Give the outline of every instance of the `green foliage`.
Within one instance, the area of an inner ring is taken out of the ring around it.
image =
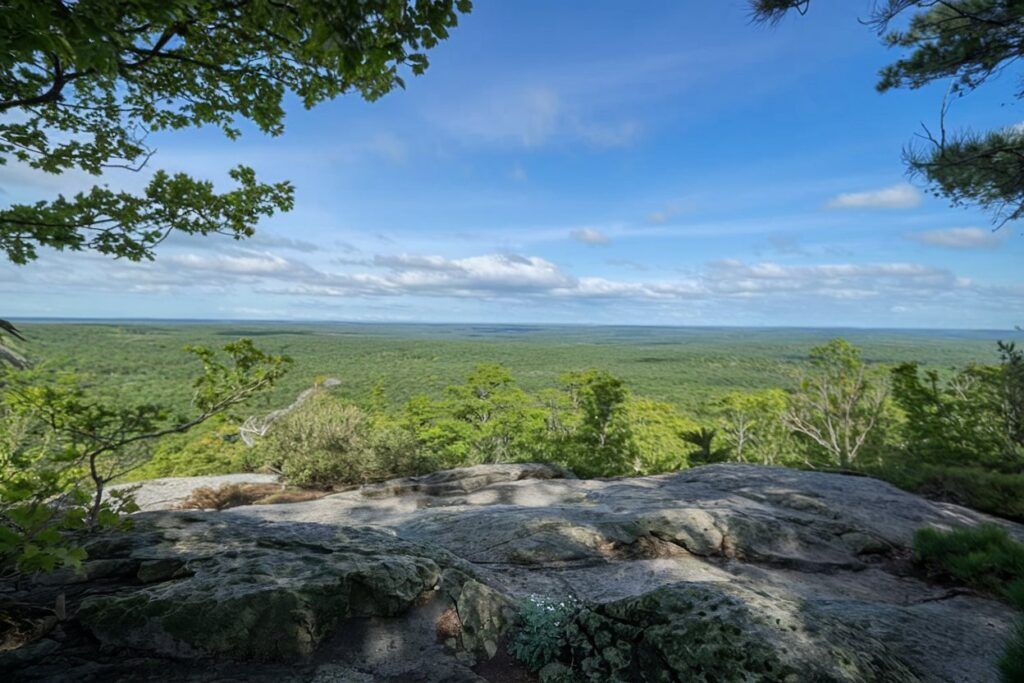
[[[626,420],[632,433],[634,460],[629,474],[643,475],[669,472],[687,468],[694,449],[685,439],[685,435],[699,427],[695,421],[682,414],[675,405],[632,395],[626,403]]]
[[[190,367],[180,362],[179,349],[187,343],[219,348],[228,338],[252,337],[268,352],[286,353],[294,359],[294,369],[268,392],[266,401],[275,406],[288,405],[316,374],[344,378],[344,397],[368,409],[375,385],[382,385],[378,395],[387,410],[399,409],[416,394],[439,398],[450,385],[463,383],[474,367],[500,359],[522,389],[532,395],[559,388],[558,376],[572,368],[601,368],[625,381],[634,395],[672,404],[701,423],[711,421],[715,402],[729,392],[796,388],[796,371],[811,348],[831,337],[828,331],[798,330],[743,330],[684,328],[519,327],[439,326],[363,324],[312,325],[292,324],[49,324],[27,323],[19,326],[31,341],[32,354],[52,369],[74,371],[105,397],[132,402],[153,401],[183,412],[189,408],[189,398],[177,389],[192,379]],[[930,334],[878,331],[850,331],[845,337],[874,362],[890,366],[913,360],[948,377],[950,368],[974,363],[996,363],[995,337],[978,333]]]
[[[926,371],[922,377],[917,364],[901,364],[892,371],[893,398],[906,415],[902,427],[906,452],[913,458],[932,463],[996,466],[1010,464],[1019,459],[1014,453],[1014,445],[1009,438],[1004,398],[1004,374],[1001,368],[989,366],[972,366],[960,371],[944,383],[935,371]]]
[[[472,370],[465,384],[449,386],[447,390],[448,398],[440,407],[443,415],[442,424],[456,422],[455,432],[464,437],[459,449],[466,464],[472,464],[537,459],[533,456],[539,452],[537,447],[544,425],[545,413],[532,403],[532,399],[515,384],[508,369],[498,364],[481,364]]]
[[[623,381],[604,371],[589,370],[584,372],[566,373],[561,379],[565,391],[569,394],[572,405],[579,411],[578,424],[567,443],[566,463],[578,474],[585,477],[602,476],[612,476],[629,472],[637,456],[637,452],[626,408],[628,394]]]
[[[796,389],[794,362],[823,338],[822,332],[790,331],[627,330],[607,328],[504,328],[349,325],[338,327],[256,324],[243,329],[221,325],[60,325],[26,325],[24,329],[46,364],[39,376],[49,377],[72,355],[92,373],[83,377],[91,395],[113,405],[143,399],[183,414],[190,407],[188,397],[172,390],[186,381],[188,369],[172,353],[186,338],[205,345],[244,331],[258,336],[268,348],[294,353],[296,369],[266,393],[270,406],[288,405],[314,375],[345,377],[344,385],[332,391],[341,402],[360,406],[373,424],[372,434],[398,446],[377,449],[399,459],[408,453],[438,469],[490,461],[549,461],[585,471],[594,458],[578,444],[584,417],[580,378],[560,383],[565,368],[591,363],[631,386],[617,414],[631,437],[615,457],[615,475],[657,474],[708,460],[707,435],[691,445],[684,436],[703,427],[716,430],[710,444],[711,460],[738,459],[731,430],[742,415],[756,434],[762,426],[774,428],[744,446],[742,459],[800,466],[828,461],[768,417],[785,400],[783,389]],[[1013,518],[1022,518],[1024,491],[1014,471],[999,473],[941,458],[934,466],[908,453],[903,409],[888,401],[856,465],[905,488]],[[943,386],[957,378],[953,366],[999,360],[993,341],[977,334],[952,336],[878,332],[850,332],[865,356],[882,365],[896,365],[914,358],[922,360],[921,373],[935,370]],[[236,415],[184,435],[171,435],[157,445],[154,458],[129,477],[176,476],[237,470],[240,453],[250,468],[260,464],[234,440],[233,424],[246,415]],[[417,467],[383,466],[383,472],[415,471]],[[898,432],[881,429],[887,421],[902,425]],[[508,363],[502,367],[483,362],[497,357]]]
[[[889,482],[903,489],[935,499],[955,503],[997,516],[1024,522],[1024,474],[995,472],[978,467],[928,464],[911,460],[898,453],[895,458],[888,462],[866,468],[865,472]]]
[[[950,578],[973,587],[998,594],[1008,598],[1012,595],[1019,595],[1024,584],[1024,545],[1012,538],[1006,528],[993,524],[984,524],[976,527],[968,527],[946,532],[928,528],[918,530],[914,537],[914,560],[931,574]]]
[[[622,381],[605,372],[589,371],[566,373],[560,379],[561,391],[543,391],[533,396],[519,388],[506,368],[493,364],[481,364],[471,371],[465,384],[448,386],[444,400],[436,401],[424,396],[412,398],[404,408],[402,422],[432,459],[445,468],[494,462],[549,461],[562,464],[585,476],[613,476],[637,471],[644,466],[633,439],[627,407],[628,395]],[[657,442],[658,453],[650,453],[651,460],[667,457],[663,434],[648,428],[648,443]],[[668,463],[660,462],[653,466],[666,467]],[[642,405],[650,410],[655,404]]]
[[[0,114],[0,164],[15,160],[54,175],[75,168],[97,175],[110,168],[141,169],[153,153],[144,142],[147,132],[207,125],[219,126],[231,139],[239,136],[238,120],[249,120],[262,132],[278,136],[283,130],[283,98],[291,92],[308,108],[352,90],[371,101],[404,84],[401,70],[421,75],[428,65],[426,52],[448,36],[460,13],[472,9],[469,0],[322,2],[314,0],[230,2],[226,0],[140,0],[128,3],[87,0],[71,3],[41,3],[30,0],[16,0],[0,6]],[[89,249],[135,260],[152,257],[152,249],[174,230],[192,234],[224,233],[239,238],[250,236],[259,217],[292,208],[293,194],[290,183],[260,184],[251,169],[241,166],[231,172],[238,189],[217,195],[209,182],[157,170],[142,194],[134,195],[98,186],[69,198],[12,206],[0,212],[0,248],[15,264],[35,260],[38,246],[75,250]]]
[[[165,436],[185,432],[271,386],[287,369],[288,359],[263,353],[245,339],[225,346],[228,363],[204,347],[191,350],[203,363],[204,371],[195,382],[193,402],[199,414],[192,418],[174,418],[166,407],[151,403],[128,406],[108,403],[95,397],[72,375],[49,381],[38,372],[7,373],[2,386],[3,437],[0,441],[0,568],[43,569],[80,562],[83,554],[65,538],[65,531],[96,529],[120,524],[120,514],[136,509],[129,496],[104,495],[106,484],[146,462],[152,443]]]
[[[70,458],[51,451],[47,442],[38,442],[35,422],[0,404],[0,572],[11,569],[11,564],[24,571],[49,570],[62,565],[77,566],[86,555],[83,551],[66,543],[63,532],[84,528],[86,519],[82,505],[88,501],[86,493],[71,485],[74,477],[68,473],[73,464]],[[47,501],[54,501],[62,504],[48,506]]]
[[[275,423],[266,436],[258,441],[252,453],[246,455],[250,466],[265,467],[281,473],[287,482],[303,487],[325,489],[341,485],[359,484],[395,477],[418,474],[434,469],[434,463],[424,456],[412,436],[399,427],[379,419],[373,419],[356,406],[343,403],[326,391],[320,391],[294,411]]]
[[[1014,447],[1024,452],[1024,350],[1018,349],[1014,343],[1007,343],[1000,341],[998,345],[1002,375],[1002,391],[1004,418],[1006,426],[1007,438]]]
[[[556,661],[566,653],[568,646],[568,626],[582,606],[578,601],[570,597],[560,601],[538,596],[531,596],[520,603],[513,635],[509,643],[509,653],[533,672],[537,672],[549,663]]]

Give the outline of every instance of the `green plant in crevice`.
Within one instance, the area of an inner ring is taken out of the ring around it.
[[[508,647],[509,653],[533,672],[537,672],[545,666],[559,659],[568,647],[568,626],[582,607],[580,601],[571,597],[558,600],[539,596],[531,596],[520,604],[514,632]]]

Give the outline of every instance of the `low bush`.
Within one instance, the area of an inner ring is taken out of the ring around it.
[[[950,578],[973,587],[999,594],[1009,600],[1024,594],[1024,545],[1014,540],[1005,528],[992,524],[985,524],[980,526],[945,532],[929,528],[919,530],[914,536],[914,560],[931,574]]]
[[[865,469],[866,473],[887,481],[900,488],[929,498],[958,504],[1011,520],[1024,521],[1024,474],[999,472],[972,467],[934,465],[917,462],[901,466],[884,466]]]
[[[356,406],[343,403],[328,393],[324,392],[312,397],[299,408],[274,424],[267,435],[254,446],[252,454],[247,457],[247,464],[253,469],[266,468],[280,473],[288,483],[307,488],[325,489],[423,473],[435,469],[431,460],[422,455],[419,445],[411,434],[387,423],[381,418],[373,419]]]

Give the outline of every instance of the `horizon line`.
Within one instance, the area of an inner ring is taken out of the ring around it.
[[[774,330],[851,330],[874,331],[1011,333],[1022,331],[1020,327],[1000,328],[938,327],[896,327],[853,325],[826,325],[688,324],[589,323],[472,321],[429,321],[290,319],[228,318],[171,318],[149,317],[81,317],[59,316],[10,316],[8,320],[30,324],[47,323],[86,324],[130,323],[143,324],[223,324],[318,325],[395,325],[446,326],[557,327],[667,329],[751,329]]]

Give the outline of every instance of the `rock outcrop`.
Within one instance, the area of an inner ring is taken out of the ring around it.
[[[82,573],[64,572],[0,585],[0,598],[20,621],[19,637],[1,638],[0,669],[8,680],[424,680],[535,680],[508,657],[504,639],[515,618],[517,602],[528,596],[575,597],[585,606],[566,627],[566,661],[543,670],[546,680],[748,681],[992,681],[1001,645],[1012,630],[1014,613],[1000,602],[961,588],[930,583],[908,561],[913,531],[926,526],[949,528],[992,520],[982,514],[912,496],[875,479],[740,465],[715,465],[657,477],[581,481],[554,466],[495,464],[388,482],[301,503],[237,508],[225,512],[159,511],[136,514],[133,530],[94,539]],[[60,619],[47,610],[62,595],[66,603]],[[1006,522],[1014,535],[1024,538],[1024,529]]]

